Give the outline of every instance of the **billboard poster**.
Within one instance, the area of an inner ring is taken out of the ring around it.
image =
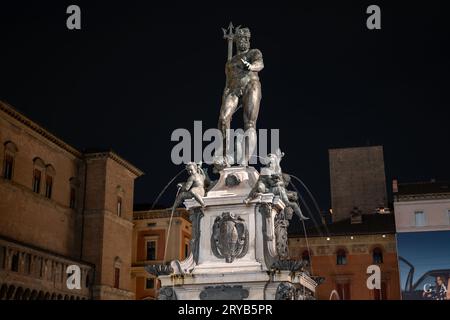
[[[403,300],[450,300],[450,231],[432,231],[428,232],[415,232],[401,233],[397,234],[398,258],[400,277],[401,296]]]

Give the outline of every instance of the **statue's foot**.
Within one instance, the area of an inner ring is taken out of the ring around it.
[[[309,218],[304,216],[303,214],[297,214],[300,220],[309,220]]]

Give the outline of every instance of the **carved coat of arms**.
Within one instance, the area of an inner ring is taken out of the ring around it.
[[[214,222],[211,239],[211,245],[214,255],[219,258],[225,258],[226,263],[231,263],[237,258],[242,258],[247,253],[249,239],[248,230],[244,219],[229,212],[224,212],[222,215],[217,217]]]

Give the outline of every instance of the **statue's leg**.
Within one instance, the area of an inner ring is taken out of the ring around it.
[[[245,135],[246,135],[245,142],[245,160],[248,165],[250,160],[252,164],[256,164],[257,162],[256,154],[255,154],[257,143],[256,127],[256,123],[258,116],[260,106],[261,96],[261,86],[259,81],[255,80],[249,82],[245,91],[243,98],[244,117]]]
[[[222,100],[222,104],[220,112],[218,127],[222,134],[223,142],[221,152],[220,154],[224,157],[224,161],[227,161],[227,155],[229,154],[230,144],[230,140],[229,133],[228,129],[230,129],[231,120],[232,116],[236,109],[238,105],[239,99],[235,94],[231,93],[228,94],[224,93]]]
[[[178,208],[179,205],[186,199],[191,198],[191,197],[187,192],[183,191],[181,192],[180,192],[176,198],[175,202],[174,203],[174,208]]]
[[[289,203],[291,207],[299,218],[301,220],[308,220],[309,218],[304,216],[297,202],[289,202]]]
[[[205,204],[201,196],[193,192],[192,191],[192,195],[199,204],[203,207],[205,207]]]

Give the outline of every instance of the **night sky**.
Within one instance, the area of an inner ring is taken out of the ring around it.
[[[65,141],[81,150],[94,147],[109,147],[147,173],[136,181],[135,201],[151,203],[167,182],[184,167],[171,164],[170,153],[175,143],[170,141],[171,132],[178,127],[193,131],[193,120],[203,120],[204,129],[216,127],[225,78],[224,70],[227,48],[220,29],[230,22],[249,27],[252,32],[252,47],[262,50],[265,66],[260,75],[263,96],[257,128],[280,128],[280,147],[286,154],[282,164],[284,171],[298,176],[308,185],[323,209],[330,207],[328,148],[383,145],[388,188],[393,177],[401,182],[434,179],[450,180],[449,159],[450,115],[449,91],[450,63],[448,11],[443,2],[414,3],[403,1],[378,2],[297,1],[292,4],[273,2],[273,6],[232,2],[218,2],[213,6],[188,4],[181,6],[166,1],[166,7],[155,6],[151,1],[95,2],[16,2],[0,3],[0,97]],[[66,28],[66,7],[77,3],[82,9],[82,30],[72,32]],[[382,30],[368,30],[366,9],[371,3],[381,6]],[[161,205],[170,206],[176,191],[175,183],[161,200]],[[242,109],[235,114],[232,127],[239,127],[242,123]]]

